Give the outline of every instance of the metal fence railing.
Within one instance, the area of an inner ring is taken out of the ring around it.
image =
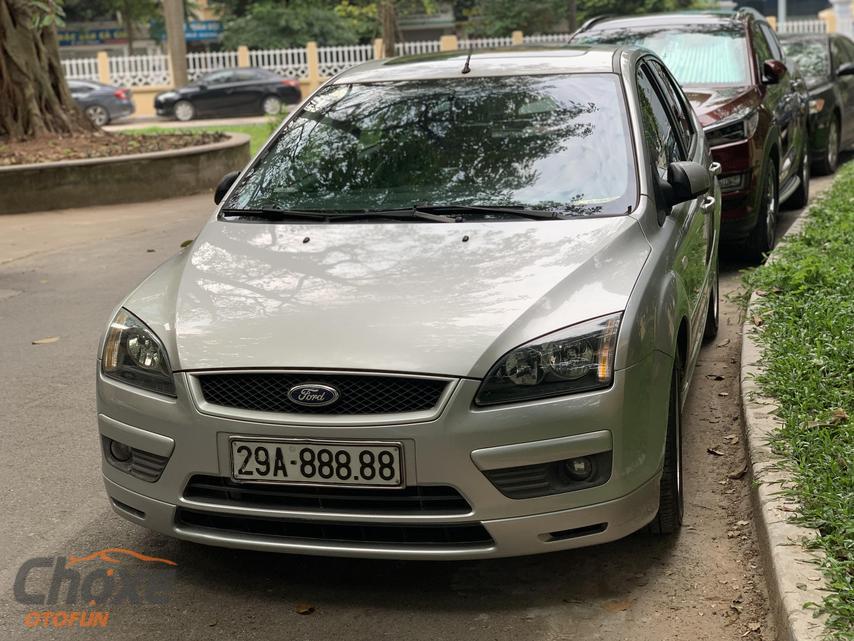
[[[190,80],[194,80],[203,75],[219,69],[238,66],[238,55],[236,51],[222,51],[220,52],[207,52],[189,53],[187,56],[187,66],[188,76]]]
[[[783,23],[777,25],[777,31],[780,33],[817,33],[819,34],[827,32],[827,24],[824,20],[816,19],[797,19],[793,20],[787,20]]]
[[[87,58],[63,59],[61,61],[66,78],[70,79],[99,81],[99,70],[97,57]]]
[[[157,54],[153,55],[117,56],[109,57],[109,76],[111,84],[130,87],[150,85],[167,85],[171,83],[171,74],[169,58],[166,54]]]
[[[281,76],[296,79],[303,79],[308,77],[308,57],[306,48],[292,48],[285,49],[253,50],[249,52],[249,58],[250,66],[263,68],[272,71]]]

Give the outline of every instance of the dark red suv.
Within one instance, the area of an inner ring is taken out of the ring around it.
[[[722,165],[720,184],[723,195],[721,238],[731,244],[744,244],[752,258],[759,259],[773,248],[780,203],[801,207],[807,203],[810,171],[807,140],[808,96],[806,86],[795,66],[789,70],[779,40],[767,21],[755,10],[742,9],[732,13],[711,12],[660,14],[631,17],[595,18],[585,23],[572,39],[572,44],[635,44],[651,49],[664,60],[692,103],[712,148],[713,158]]]

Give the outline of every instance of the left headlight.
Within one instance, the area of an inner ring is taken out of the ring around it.
[[[614,356],[616,341],[622,314],[618,313],[587,321],[558,331],[516,348],[501,358],[492,368],[481,385],[475,398],[475,404],[481,406],[537,399],[605,388],[610,386],[613,380]]]
[[[172,373],[165,348],[157,336],[140,320],[125,309],[121,309],[111,323],[105,339],[101,365],[103,374],[127,384],[170,396],[176,396]]]

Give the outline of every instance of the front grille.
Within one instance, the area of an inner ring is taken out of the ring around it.
[[[480,523],[425,525],[380,523],[376,524],[275,519],[210,513],[179,507],[176,511],[176,525],[214,531],[275,538],[284,541],[375,545],[398,545],[408,547],[450,547],[491,545],[494,541]]]
[[[184,498],[198,502],[210,502],[223,505],[273,509],[326,511],[373,514],[432,514],[436,515],[469,514],[472,508],[456,489],[448,486],[414,486],[397,489],[347,488],[296,486],[266,483],[237,483],[226,477],[196,475],[191,478],[184,491]]]
[[[341,415],[394,414],[430,410],[437,405],[448,382],[444,380],[400,377],[339,374],[273,373],[247,373],[204,374],[198,377],[204,399],[211,404],[240,409],[279,413]],[[288,389],[301,384],[320,384],[334,387],[339,393],[339,399],[330,405],[313,407],[296,404],[287,397]]]

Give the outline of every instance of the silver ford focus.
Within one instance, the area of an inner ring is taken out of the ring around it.
[[[678,529],[683,515],[680,412],[701,342],[717,333],[720,194],[708,145],[685,97],[661,61],[647,50],[615,47],[464,52],[374,61],[334,77],[291,114],[247,168],[222,180],[215,197],[218,207],[192,244],[162,265],[118,306],[101,343],[97,368],[98,421],[107,494],[116,513],[151,530],[203,544],[306,554],[421,559],[483,558],[546,552],[612,541],[644,527],[665,535]]]

